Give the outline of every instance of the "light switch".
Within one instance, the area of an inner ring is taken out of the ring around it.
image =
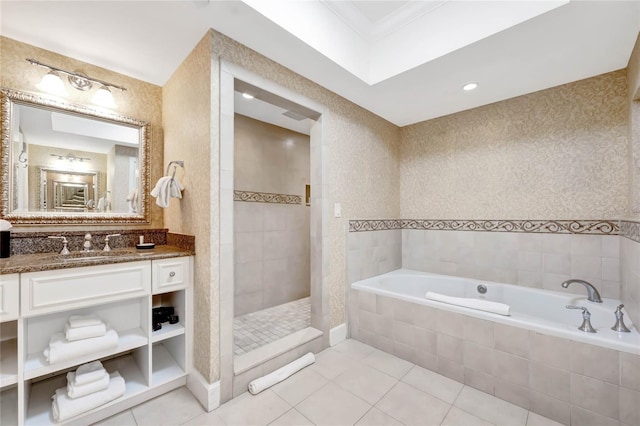
[[[340,218],[341,216],[341,204],[339,203],[335,203],[334,208],[334,215],[336,218]]]

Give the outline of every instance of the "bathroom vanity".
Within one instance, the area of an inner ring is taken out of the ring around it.
[[[108,372],[119,371],[127,384],[124,396],[69,420],[68,423],[90,424],[185,384],[191,368],[193,253],[172,246],[159,246],[153,251],[122,250],[109,255],[65,257],[53,254],[17,255],[0,263],[0,425],[44,425],[53,423],[51,397],[57,388],[66,386],[66,373],[87,362],[100,359]],[[97,352],[49,365],[43,355],[51,335],[62,331],[69,316],[94,314],[118,333],[118,345],[115,349]],[[152,308],[171,305],[180,319],[176,324],[163,323],[161,329],[152,331]]]

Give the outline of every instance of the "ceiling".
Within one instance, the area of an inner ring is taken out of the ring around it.
[[[245,0],[241,1],[12,1],[2,0],[0,4],[0,34],[162,86],[210,27],[219,31],[399,126],[407,125],[589,77],[625,67],[640,29],[640,1],[456,1],[452,0],[410,1]],[[462,84],[478,81],[480,87],[470,92],[461,91]]]

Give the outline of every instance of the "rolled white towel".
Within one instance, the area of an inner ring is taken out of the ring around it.
[[[107,325],[103,324],[80,327],[71,328],[69,324],[65,324],[65,336],[67,341],[73,341],[85,339],[95,337],[100,337],[105,335],[107,331],[106,326]]]
[[[70,376],[71,372],[67,374],[68,383],[72,383],[73,385],[78,386],[93,382],[102,378],[106,373],[106,371],[100,361],[96,360],[79,366],[70,380]]]
[[[510,306],[506,304],[502,303],[470,298],[464,298],[448,296],[433,292],[427,292],[425,298],[436,301],[453,305],[494,313],[501,315],[508,316],[510,315]]]
[[[68,397],[66,387],[57,389],[52,397],[52,412],[54,420],[57,422],[66,420],[86,412],[112,401],[121,396],[125,393],[126,387],[125,382],[117,370],[111,374],[108,388],[79,398],[73,399]]]
[[[103,324],[102,320],[95,315],[91,314],[89,315],[71,315],[68,320],[69,328],[77,328],[95,325]]]
[[[151,196],[156,197],[156,203],[159,207],[166,208],[169,206],[169,202],[171,187],[171,176],[164,176],[159,179],[156,185],[151,192]]]
[[[102,377],[97,380],[84,384],[78,385],[74,384],[75,380],[75,372],[69,372],[67,375],[67,395],[73,399],[85,396],[108,388],[110,381],[110,375],[104,370]]]
[[[248,384],[249,392],[254,395],[259,393],[268,388],[284,380],[295,373],[309,365],[313,364],[315,361],[315,357],[313,353],[310,352],[302,357],[280,368],[269,374],[254,380]]]
[[[118,336],[116,332],[111,329],[104,336],[91,338],[70,342],[66,341],[65,333],[56,333],[51,336],[49,346],[44,350],[43,355],[50,365],[67,360],[77,358],[89,354],[109,349],[117,348],[118,344]]]

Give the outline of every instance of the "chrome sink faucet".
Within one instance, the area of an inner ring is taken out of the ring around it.
[[[92,251],[92,245],[91,241],[92,239],[92,235],[89,233],[88,233],[84,235],[83,251],[86,251],[84,252]]]
[[[66,255],[70,254],[70,251],[68,249],[68,241],[65,236],[50,236],[47,238],[52,239],[61,239],[62,241],[63,247],[61,251],[58,253],[61,255]]]
[[[566,309],[582,309],[583,320],[582,324],[577,328],[583,332],[592,333],[596,333],[596,330],[591,326],[590,319],[591,315],[588,309],[584,307],[580,306],[570,305],[566,305]]]
[[[597,289],[593,285],[586,281],[578,279],[570,279],[563,282],[561,286],[566,289],[570,284],[575,283],[580,284],[586,287],[588,295],[588,300],[595,303],[602,303],[602,300]]]
[[[121,234],[110,234],[105,237],[105,245],[103,249],[103,252],[107,252],[112,250],[110,246],[109,247],[109,242],[110,238],[121,236]]]

